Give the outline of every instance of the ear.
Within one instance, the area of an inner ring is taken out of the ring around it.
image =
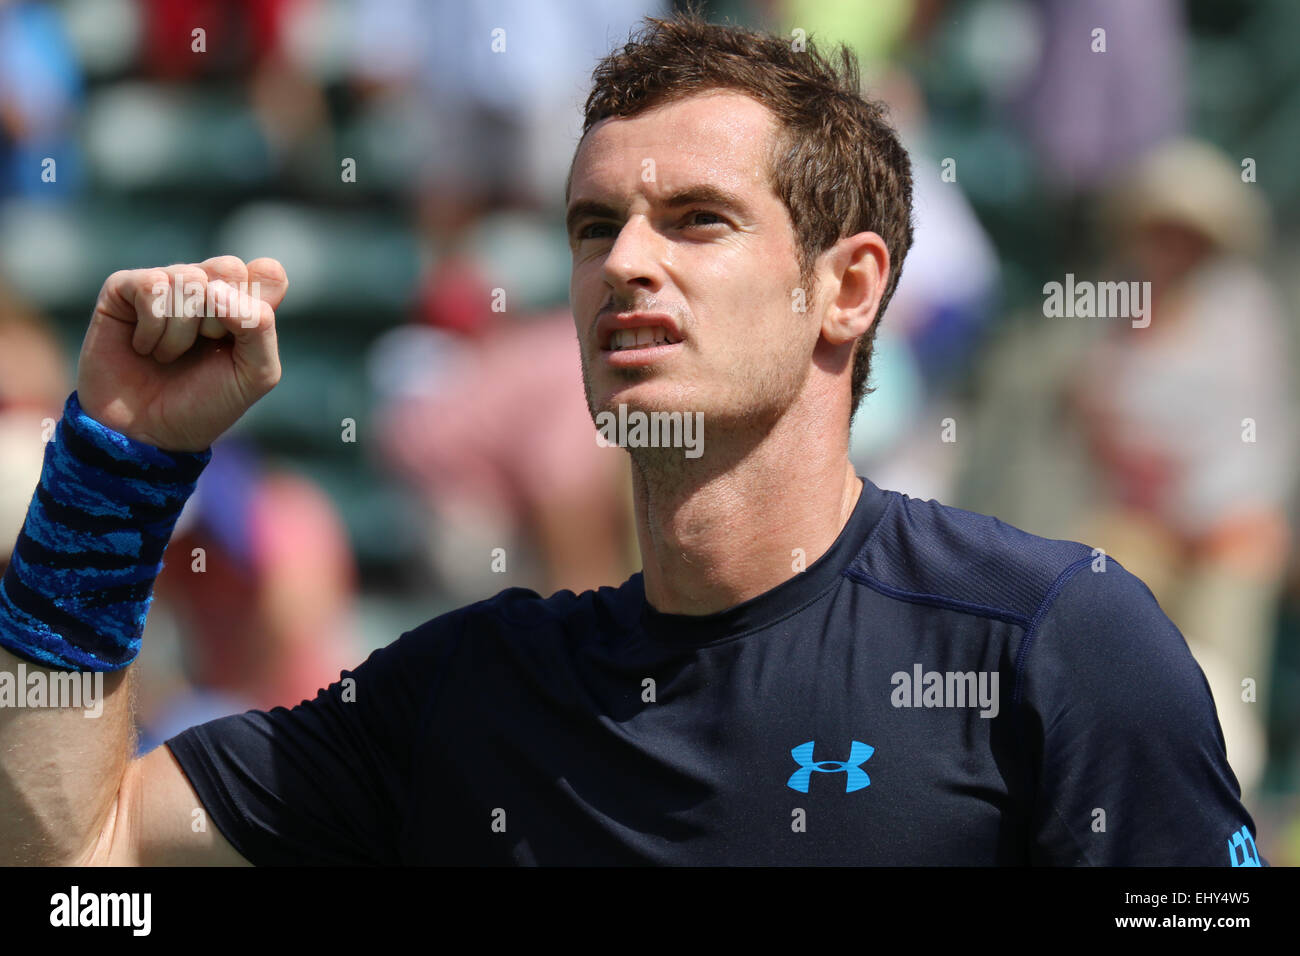
[[[819,266],[821,287],[827,290],[828,301],[821,328],[821,337],[834,346],[851,343],[871,327],[889,280],[890,261],[888,247],[882,238],[874,232],[862,232],[842,239],[823,253]]]

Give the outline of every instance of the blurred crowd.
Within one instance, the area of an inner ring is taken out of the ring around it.
[[[645,16],[668,12],[669,0],[0,0],[0,540],[14,541],[40,468],[43,443],[73,384],[75,353],[99,284],[113,270],[230,255],[280,258],[292,283],[279,319],[284,381],[220,442],[170,545],[141,659],[141,747],[220,713],[297,702],[400,633],[443,611],[510,586],[577,590],[620,582],[638,568],[626,456],[593,440],[567,298],[569,260],[561,202],[591,68]],[[864,88],[888,102],[915,163],[916,241],[877,339],[871,392],[855,421],[851,453],[858,470],[881,486],[990,514],[1039,535],[1084,541],[1142,578],[1186,637],[1213,690],[1230,756],[1271,861],[1300,863],[1300,507],[1296,413],[1300,109],[1300,80],[1286,39],[1300,26],[1300,4],[1265,0],[719,0],[706,6],[711,17],[852,46],[862,60]],[[1145,288],[1149,320],[1050,313],[1045,286],[1068,279]]]

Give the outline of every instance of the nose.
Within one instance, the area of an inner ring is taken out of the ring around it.
[[[663,238],[654,229],[646,217],[642,215],[632,215],[622,227],[604,262],[603,270],[606,281],[617,291],[623,288],[640,287],[655,293],[662,285],[662,270]]]

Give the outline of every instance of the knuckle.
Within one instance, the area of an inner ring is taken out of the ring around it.
[[[273,281],[281,283],[287,283],[287,278],[283,265],[274,259],[269,257],[261,257],[250,262],[248,267],[251,272],[255,271],[261,276]]]
[[[243,281],[248,276],[248,270],[243,261],[232,255],[224,255],[211,258],[202,263],[202,269],[211,279],[219,278],[235,282]]]
[[[143,270],[136,275],[133,281],[134,290],[149,295],[154,294],[159,288],[170,289],[172,282],[171,276],[163,269]]]
[[[128,302],[134,302],[138,316],[149,319],[153,314],[153,301],[156,297],[165,296],[170,288],[170,279],[162,269],[146,269],[130,273],[124,280],[123,294]]]

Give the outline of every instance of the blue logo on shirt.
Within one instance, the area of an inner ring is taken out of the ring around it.
[[[1245,825],[1238,831],[1234,832],[1228,842],[1229,858],[1232,867],[1262,867],[1255,843],[1247,827]],[[1236,851],[1240,847],[1240,862]]]
[[[874,754],[874,748],[867,744],[853,740],[849,757],[846,761],[814,760],[813,756],[815,741],[810,741],[792,749],[791,754],[800,768],[789,778],[788,787],[807,794],[812,772],[844,772],[846,776],[846,794],[870,786],[870,777],[860,767]]]

